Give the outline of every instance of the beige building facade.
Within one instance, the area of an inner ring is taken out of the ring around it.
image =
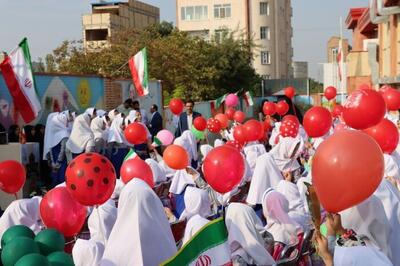
[[[92,4],[92,13],[82,15],[82,22],[84,47],[89,50],[96,49],[109,45],[108,41],[114,32],[122,29],[133,28],[141,29],[160,21],[160,13],[159,8],[136,0],[129,0],[129,2],[101,2]]]
[[[182,31],[185,31],[194,36],[198,36],[208,40],[220,41],[228,31],[235,32],[235,37],[240,38],[252,38],[255,44],[253,55],[254,56],[253,65],[258,74],[267,79],[272,79],[289,78],[293,76],[292,63],[293,52],[292,43],[292,37],[293,33],[291,23],[292,9],[290,0],[176,0],[177,27]]]

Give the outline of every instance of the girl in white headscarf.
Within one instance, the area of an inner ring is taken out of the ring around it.
[[[307,213],[305,207],[305,203],[301,197],[297,185],[287,180],[283,180],[278,183],[276,190],[285,196],[289,203],[289,214],[288,212],[289,217],[293,219],[297,223],[301,225],[304,231],[310,230],[311,221],[311,217]]]
[[[68,140],[69,135],[69,131],[67,126],[69,119],[69,113],[64,112],[64,113],[50,113],[47,119],[45,131],[44,142],[43,159],[48,161],[52,171],[51,174],[52,182],[52,186],[56,185],[63,182],[65,178],[65,174],[67,163],[66,144]]]
[[[225,221],[228,232],[228,240],[231,252],[231,257],[234,263],[244,261],[248,265],[275,265],[275,261],[267,250],[266,248],[266,244],[261,234],[263,228],[261,222],[251,207],[244,204],[237,203],[233,203],[228,206]]]
[[[243,149],[245,156],[247,162],[250,168],[249,170],[250,170],[251,175],[253,175],[256,165],[257,158],[266,153],[266,151],[264,145],[256,143],[254,143],[250,145],[249,144]]]
[[[145,161],[150,167],[152,171],[153,175],[153,179],[155,184],[158,184],[166,181],[167,179],[165,172],[160,166],[154,159],[146,159]]]
[[[95,148],[95,152],[100,153],[104,153],[105,147],[106,147],[107,135],[107,119],[104,115],[103,117],[97,116],[91,122],[91,123],[90,127],[92,131],[94,136]]]
[[[207,155],[213,148],[212,146],[208,144],[205,144],[200,146],[200,150],[202,157],[203,161]]]
[[[193,235],[210,221],[206,219],[211,213],[211,203],[207,191],[193,187],[187,187],[184,198],[185,204],[185,209],[179,219],[182,220],[186,219],[187,223],[185,229],[184,238],[183,236],[182,244],[184,244],[191,239]]]
[[[90,215],[88,219],[88,225],[90,233],[91,238],[90,239],[101,243],[105,246],[107,239],[108,239],[117,218],[117,209],[114,200],[110,199],[103,204],[94,209]]]
[[[134,122],[142,124],[146,130],[147,134],[147,141],[146,143],[138,144],[133,145],[135,151],[139,157],[143,160],[150,158],[148,151],[149,150],[153,150],[154,148],[151,144],[151,134],[148,129],[146,125],[142,122],[142,116],[141,112],[134,110],[129,111],[129,115],[125,118],[125,122],[126,126]],[[127,144],[130,145],[132,144]]]
[[[71,152],[73,157],[75,157],[80,154],[84,152],[90,152],[94,151],[95,147],[94,136],[92,131],[90,127],[91,120],[91,116],[85,112],[84,114],[78,115],[74,121],[72,131],[69,139],[66,144],[67,149]]]
[[[89,115],[89,116],[91,120],[95,118],[97,116],[97,112],[96,108],[92,107],[88,108],[87,108],[84,113],[88,115]]]
[[[271,155],[281,172],[292,172],[300,167],[299,162],[298,164],[297,159],[302,151],[304,146],[304,142],[299,138],[285,137],[286,138],[281,138],[279,142],[269,153]]]
[[[72,251],[72,255],[74,263],[75,266],[98,266],[103,256],[104,250],[104,246],[102,243],[92,240],[88,240],[78,239],[75,243]]]
[[[107,243],[101,265],[109,266],[136,265],[157,265],[174,255],[177,251],[171,229],[160,200],[152,189],[143,181],[137,178],[133,178],[123,189],[119,201],[118,214],[117,219]]]
[[[114,118],[109,129],[107,143],[108,157],[112,163],[116,171],[117,176],[120,176],[120,169],[122,165],[124,159],[128,152],[128,150],[124,134],[125,127],[123,114],[119,113]]]
[[[296,242],[299,234],[303,233],[302,227],[296,222],[288,216],[289,210],[289,205],[288,201],[285,196],[280,193],[273,190],[274,189],[270,189],[264,192],[262,207],[264,215],[267,221],[265,229],[273,235],[275,241],[281,242],[286,245],[292,244]]]
[[[34,233],[38,233],[41,229],[39,206],[42,198],[40,197],[32,197],[34,198],[26,199],[14,200],[6,209],[0,218],[0,239],[1,239],[5,231],[9,228],[15,225],[24,225],[30,228]]]
[[[174,144],[177,145],[181,146],[188,152],[190,165],[195,169],[197,169],[198,159],[197,145],[197,141],[195,137],[191,131],[187,130],[182,133],[182,135],[174,140]]]

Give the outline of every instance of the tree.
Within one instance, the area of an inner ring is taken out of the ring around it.
[[[324,90],[323,85],[322,83],[311,78],[310,77],[309,83],[310,89],[310,93],[323,93]]]

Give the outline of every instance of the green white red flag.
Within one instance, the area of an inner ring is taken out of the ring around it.
[[[41,109],[40,103],[38,99],[35,87],[35,80],[33,75],[31,59],[27,40],[25,37],[16,48],[8,55],[7,55],[0,65],[0,69],[6,84],[13,99],[13,102],[15,107],[21,115],[25,123],[31,123],[37,116]]]
[[[253,106],[254,104],[254,99],[250,91],[246,91],[244,95],[244,99],[246,103],[246,106]]]
[[[148,82],[148,78],[147,57],[147,52],[146,48],[144,48],[140,51],[129,60],[129,67],[131,72],[133,83],[139,96],[144,96],[148,94],[149,93]]]

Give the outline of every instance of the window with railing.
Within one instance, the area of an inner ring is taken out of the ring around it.
[[[185,21],[200,20],[204,20],[208,19],[208,6],[184,6],[186,7],[181,7],[181,20]]]

